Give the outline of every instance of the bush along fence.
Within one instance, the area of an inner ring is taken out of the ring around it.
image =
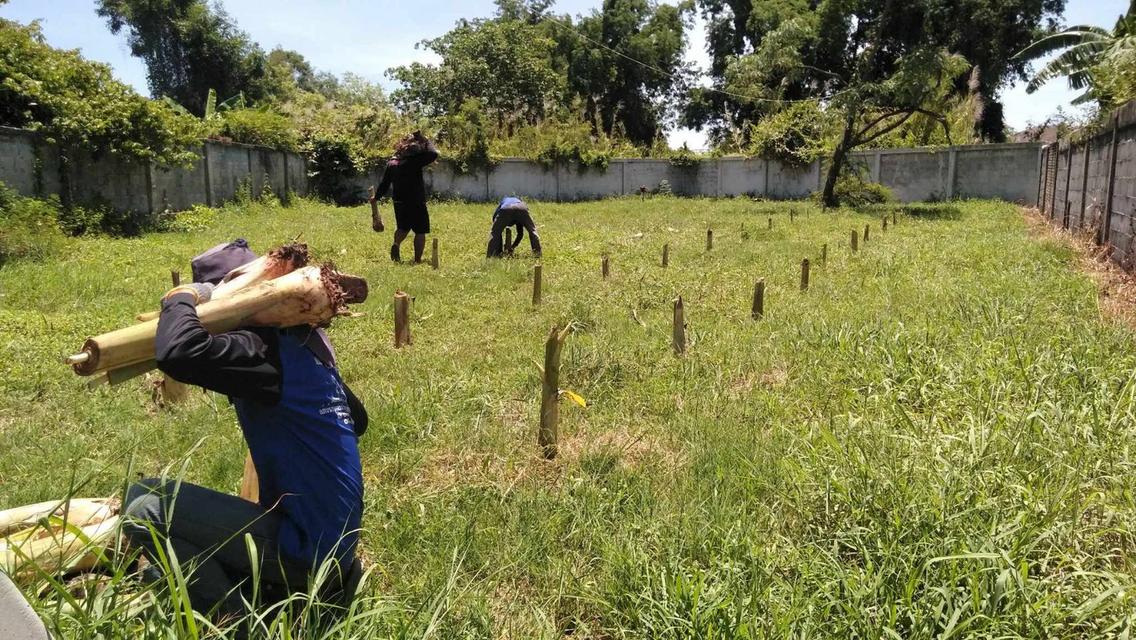
[[[1040,177],[1037,186],[1038,209],[1055,225],[1074,232],[1091,234],[1099,245],[1106,247],[1111,257],[1117,264],[1130,271],[1136,270],[1136,100],[1113,113],[1106,126],[1096,130],[1082,132],[1079,139],[1058,142],[1044,147],[1039,161]]]
[[[307,159],[300,154],[256,146],[211,141],[203,143],[193,167],[166,169],[107,156],[95,158],[83,153],[64,154],[29,131],[0,127],[0,181],[24,196],[58,195],[63,203],[104,204],[118,210],[146,213],[187,209],[197,204],[216,206],[234,198],[243,188],[258,196],[270,190],[283,200],[290,194],[307,195],[315,186]],[[750,196],[776,200],[804,198],[821,188],[825,169],[820,161],[802,167],[759,158],[721,157],[681,163],[658,159],[616,159],[602,169],[584,169],[570,165],[547,166],[527,160],[506,159],[491,167],[464,174],[445,161],[434,164],[426,173],[427,186],[434,195],[484,203],[515,194],[542,201],[575,201],[636,194],[646,191],[698,197]],[[869,180],[885,185],[903,202],[968,198],[996,198],[1033,205],[1037,199],[1039,143],[958,146],[942,148],[864,150],[853,154],[852,161]],[[343,184],[323,185],[338,193],[337,201],[360,204],[380,178],[377,171],[339,179]]]

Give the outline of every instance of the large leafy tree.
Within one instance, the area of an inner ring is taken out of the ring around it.
[[[1067,78],[1070,88],[1084,92],[1074,100],[1074,105],[1096,100],[1102,106],[1115,106],[1134,97],[1133,68],[1136,64],[1136,0],[1132,1],[1127,12],[1118,18],[1112,30],[1092,25],[1073,26],[1039,39],[1017,54],[1016,60],[1027,63],[1058,53],[1030,79],[1026,87],[1027,93],[1032,93],[1051,80],[1063,76]]]
[[[601,8],[580,19],[574,28],[559,30],[561,49],[567,61],[567,84],[571,94],[583,100],[585,118],[595,123],[607,135],[621,134],[637,144],[648,145],[661,138],[664,130],[678,113],[677,106],[688,89],[691,72],[682,59],[686,44],[686,22],[693,10],[691,1],[675,5],[662,5],[646,0],[604,0]]]
[[[59,143],[65,154],[77,148],[100,153],[111,153],[166,165],[184,164],[193,160],[203,132],[201,125],[195,118],[177,112],[161,102],[149,100],[113,78],[109,67],[83,59],[78,51],[55,49],[46,44],[38,24],[22,25],[6,20],[0,21],[0,99],[0,125],[39,130],[49,141]]]
[[[223,100],[243,92],[247,100],[255,102],[267,96],[271,86],[268,77],[268,56],[240,30],[219,5],[211,6],[204,0],[97,0],[97,13],[106,19],[113,33],[125,32],[133,55],[142,58],[146,64],[149,87],[154,97],[169,97],[197,115],[203,115],[210,88]]]
[[[975,126],[982,139],[998,141],[1006,138],[998,92],[1009,83],[1025,77],[1028,62],[1014,57],[1014,53],[1052,28],[1064,8],[1065,0],[913,0],[910,4],[935,24],[934,44],[967,60],[969,64],[950,82],[954,95],[961,98],[973,94],[980,96],[983,108],[978,110]],[[794,18],[832,9],[836,3],[825,0],[696,0],[707,23],[707,45],[711,60],[710,71],[716,91],[695,88],[684,116],[685,125],[708,128],[711,138],[720,144],[744,145],[746,140],[736,140],[733,136],[745,137],[749,124],[778,109],[777,103],[764,103],[722,93],[730,82],[727,74],[734,60],[758,49],[770,34]],[[815,97],[809,85],[792,86],[785,94],[789,99]],[[877,2],[879,12],[889,12],[895,9],[890,2]]]
[[[818,102],[836,123],[839,133],[833,145],[823,195],[825,205],[836,205],[835,184],[851,150],[882,138],[918,116],[928,118],[946,128],[947,116],[939,110],[945,88],[969,66],[964,59],[947,51],[950,30],[930,0],[912,0],[908,2],[878,2],[874,0],[824,0],[805,11],[786,12],[771,20],[765,35],[751,53],[729,60],[724,72],[727,91],[767,108],[782,106],[803,95]]]
[[[438,65],[417,63],[392,69],[387,74],[403,86],[391,95],[396,104],[405,111],[429,117],[456,114],[467,100],[476,99],[500,128],[540,120],[559,93],[561,80],[552,67],[551,54],[555,43],[537,27],[523,20],[489,20],[461,21],[454,29],[440,37],[424,41],[420,44],[442,58]]]

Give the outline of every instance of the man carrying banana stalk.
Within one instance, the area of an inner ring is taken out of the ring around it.
[[[426,191],[422,173],[425,167],[436,160],[439,155],[433,144],[419,130],[401,139],[396,145],[394,157],[387,163],[381,181],[374,194],[374,199],[382,199],[391,189],[396,226],[390,253],[391,261],[400,262],[400,245],[410,232],[414,231],[414,263],[420,263],[425,249],[426,237],[430,230],[429,215],[426,202]],[[377,230],[381,221],[375,224]]]
[[[127,490],[125,530],[133,543],[141,547],[150,563],[143,571],[146,579],[160,580],[171,547],[183,569],[192,606],[198,611],[232,615],[247,614],[242,598],[251,598],[253,574],[260,576],[257,591],[265,601],[279,600],[293,592],[307,590],[311,574],[324,563],[331,563],[330,579],[319,595],[342,603],[350,598],[360,570],[355,552],[362,516],[363,481],[357,440],[367,428],[367,411],[339,377],[334,351],[323,330],[311,327],[242,329],[211,335],[202,325],[195,307],[209,300],[213,287],[230,270],[252,261],[256,256],[241,241],[215,248],[193,261],[194,284],[175,287],[163,297],[156,338],[157,367],[173,379],[224,394],[231,400],[259,478],[259,503],[189,484],[162,479],[145,479]],[[255,565],[244,537],[248,535],[256,546]]]
[[[522,240],[525,230],[529,232],[530,245],[535,256],[540,256],[542,251],[539,237],[528,207],[519,197],[509,196],[502,199],[493,214],[491,230],[486,254],[488,258],[499,257],[505,252],[512,253]],[[517,234],[511,246],[505,248],[502,235],[507,227],[515,227]]]

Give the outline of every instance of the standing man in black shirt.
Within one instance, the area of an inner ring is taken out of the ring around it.
[[[387,190],[391,189],[396,226],[390,253],[391,259],[396,262],[400,261],[400,245],[410,232],[414,232],[414,263],[421,262],[425,247],[426,236],[430,231],[429,215],[427,210],[425,187],[422,172],[425,167],[436,160],[439,155],[434,145],[419,130],[402,139],[396,146],[394,157],[388,162],[374,197],[378,199],[384,198]]]

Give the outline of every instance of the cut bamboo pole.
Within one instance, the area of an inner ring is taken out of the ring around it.
[[[894,210],[892,213],[892,222],[893,226],[897,224],[898,221],[897,214]]]
[[[610,273],[609,258],[606,254],[601,259],[601,275],[604,280],[608,279]]]
[[[870,236],[870,225],[865,225],[864,231],[863,238],[865,245],[866,245],[869,240]]]
[[[827,243],[822,245],[821,258],[821,262],[823,268],[827,265]]]
[[[384,226],[382,223],[378,207],[376,196],[376,190],[374,186],[370,186],[369,189],[369,199],[372,221],[372,227],[374,231],[379,232],[384,231]]]
[[[802,292],[807,291],[809,287],[810,269],[810,264],[808,258],[804,258],[801,263],[801,267],[800,288]]]
[[[229,297],[210,301],[199,306],[198,315],[204,327],[213,335],[242,327],[257,326],[282,328],[306,324],[314,326],[326,324],[336,317],[345,313],[347,304],[365,300],[367,293],[366,281],[360,278],[336,273],[329,268],[307,267],[239,292]],[[68,359],[75,372],[84,376],[153,360],[155,356],[155,338],[158,320],[151,320],[88,339],[81,350],[88,356],[80,361],[80,353]]]
[[[672,336],[672,346],[676,354],[682,356],[686,350],[686,339],[685,326],[684,307],[681,295],[674,300]]]
[[[790,222],[794,222],[795,220],[795,214],[793,209],[789,209],[789,216]]]
[[[762,319],[764,313],[764,306],[765,284],[764,279],[759,279],[755,284],[751,311],[751,315],[754,320]]]
[[[240,497],[250,502],[259,503],[259,478],[253,461],[249,452],[246,456],[239,493]]]
[[[706,250],[710,252],[713,248],[713,230],[710,228],[708,228],[706,234]]]
[[[771,216],[769,216],[768,219],[768,229],[772,231],[773,225],[773,220]]]
[[[542,389],[540,420],[538,432],[538,443],[545,458],[550,460],[556,457],[558,450],[559,404],[560,391],[559,386],[561,353],[566,339],[572,331],[571,324],[563,329],[553,326],[546,342],[544,364],[541,369]]]
[[[181,382],[166,375],[161,382],[160,390],[161,398],[164,403],[172,405],[184,403],[188,398],[188,386]]]
[[[440,266],[439,246],[439,242],[437,238],[433,238],[432,241],[431,264],[433,270],[438,270]]]
[[[856,229],[851,230],[851,249],[853,253],[856,253],[858,249],[858,237]]]
[[[80,527],[57,531],[53,530],[52,535],[30,539],[19,543],[7,545],[0,557],[0,571],[12,576],[24,575],[33,576],[43,573],[51,574],[66,571],[87,570],[94,567],[112,544],[119,524],[119,516],[111,516],[99,522]]]
[[[217,300],[229,297],[238,292],[264,282],[278,278],[309,265],[310,255],[307,245],[300,243],[293,243],[275,249],[255,260],[230,271],[214,289],[209,299]],[[138,314],[137,319],[143,322],[159,317],[160,311]]]
[[[508,226],[505,230],[504,239],[504,251],[507,255],[512,253],[512,228]]]
[[[171,282],[173,287],[180,286],[180,273],[176,270],[171,270]]]
[[[532,303],[535,307],[541,304],[542,288],[542,265],[538,264],[533,267],[533,284]]]
[[[0,511],[0,537],[6,538],[16,532],[37,525],[42,519],[52,517],[61,519],[65,517],[69,525],[84,526],[110,518],[115,512],[115,505],[113,501],[105,499],[87,499],[73,498],[69,500],[51,500]]]
[[[664,244],[663,246],[661,264],[664,268],[669,266],[669,244]]]
[[[885,215],[882,220],[882,230],[886,232],[888,228],[888,219],[886,215]]]
[[[410,328],[410,295],[401,291],[397,291],[394,297],[394,321],[395,325],[394,338],[394,344],[395,348],[400,348],[403,346],[412,344]]]

